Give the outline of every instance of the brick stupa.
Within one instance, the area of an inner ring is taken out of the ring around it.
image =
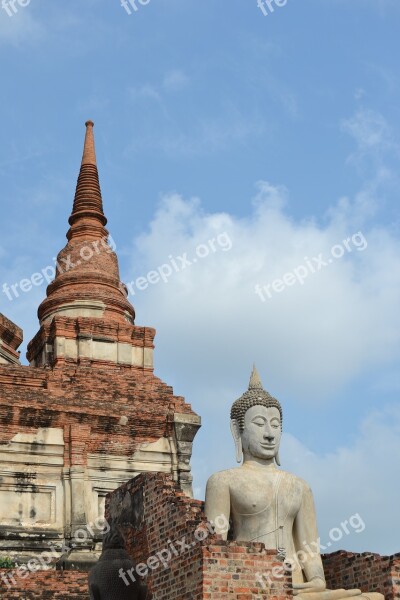
[[[25,566],[0,569],[0,596],[2,600],[89,600],[86,569],[98,555],[100,532],[94,525],[103,516],[106,498],[106,519],[124,534],[126,548],[137,565],[135,573],[128,574],[131,581],[142,575],[154,600],[293,600],[291,573],[283,569],[275,550],[267,550],[261,543],[224,541],[210,531],[201,501],[191,498],[190,460],[193,440],[201,422],[183,398],[174,396],[172,389],[154,376],[152,359],[155,330],[134,325],[135,312],[120,281],[117,257],[108,244],[94,149],[93,123],[88,121],[83,158],[70,223],[67,246],[59,253],[56,278],[48,287],[47,296],[39,308],[40,330],[28,347],[29,367],[20,366],[18,350],[23,331],[0,314],[0,557],[10,555]],[[400,554],[385,558],[372,553],[355,554],[342,551],[323,557],[328,589],[351,588],[381,592],[387,600],[400,599]],[[47,568],[49,554],[42,550],[57,547],[55,562]],[[29,564],[45,560],[45,567],[37,570]],[[77,544],[71,554],[64,550]]]
[[[154,329],[134,325],[135,311],[127,297],[127,289],[120,280],[117,256],[109,244],[97,169],[92,122],[88,120],[82,161],[67,236],[68,242],[58,255],[55,280],[47,287],[47,296],[38,309],[40,329],[28,346],[29,366],[21,366],[17,350],[22,340],[22,331],[1,314],[0,324],[0,557],[6,555],[23,562],[54,545],[62,552],[80,529],[87,532],[73,554],[74,565],[95,559],[101,532],[92,526],[104,513],[105,495],[141,472],[158,472],[170,474],[184,492],[190,497],[192,480],[190,464],[193,439],[200,425],[200,419],[182,397],[175,396],[172,389],[153,374]]]

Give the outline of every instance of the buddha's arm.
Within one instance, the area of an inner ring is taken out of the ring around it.
[[[311,588],[315,587],[319,589],[326,587],[322,562],[319,547],[319,540],[316,515],[313,497],[311,489],[305,484],[301,506],[294,523],[294,539],[296,552],[302,551],[298,556],[306,581],[312,583]]]
[[[228,528],[230,513],[230,498],[229,485],[227,477],[224,473],[216,473],[208,479],[206,488],[205,507],[205,514],[208,520],[215,528],[216,533],[220,534],[225,541],[227,538]]]

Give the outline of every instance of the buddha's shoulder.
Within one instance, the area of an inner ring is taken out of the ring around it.
[[[283,474],[285,480],[293,484],[294,485],[303,492],[311,492],[311,489],[308,483],[303,479],[292,473],[279,469],[279,472]]]
[[[206,485],[213,486],[217,486],[230,485],[236,482],[239,483],[249,478],[254,478],[254,473],[245,470],[241,467],[236,467],[230,469],[219,471],[210,476]],[[280,469],[275,471],[275,474],[281,474],[284,482],[292,487],[296,488],[300,493],[311,493],[311,489],[306,481],[292,473]]]
[[[230,483],[241,476],[241,471],[240,467],[236,467],[230,469],[218,471],[211,475],[208,480],[207,485],[223,485],[224,483],[229,485]]]

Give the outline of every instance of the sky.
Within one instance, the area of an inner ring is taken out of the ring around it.
[[[192,460],[195,496],[203,499],[206,480],[215,471],[235,466],[235,452],[229,429],[229,407],[246,389],[254,361],[266,388],[283,406],[282,468],[308,480],[315,497],[321,542],[329,541],[329,550],[373,551],[388,555],[399,551],[400,457],[399,303],[400,79],[398,68],[400,13],[399,0],[306,0],[258,6],[256,0],[137,0],[124,8],[118,0],[18,0],[14,9],[5,1],[0,9],[1,92],[0,99],[0,311],[24,329],[23,362],[27,343],[38,330],[36,311],[45,294],[45,284],[10,298],[2,290],[49,266],[65,242],[83,144],[85,120],[93,119],[104,208],[119,258],[121,277],[128,285],[139,325],[156,327],[155,372],[190,403],[204,423],[195,440]],[[342,522],[364,523],[344,533]],[[161,274],[155,284],[146,275],[154,270]],[[334,541],[333,529],[343,531],[340,540]]]

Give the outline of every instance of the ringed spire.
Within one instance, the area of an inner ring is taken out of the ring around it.
[[[40,323],[49,322],[56,315],[102,318],[108,321],[134,324],[135,312],[129,300],[126,286],[121,282],[117,256],[111,244],[108,231],[105,227],[107,220],[104,214],[96,157],[93,129],[93,121],[87,120],[82,157],[72,210],[69,220],[70,227],[67,234],[68,243],[57,255],[55,278],[48,286],[46,299],[40,305],[38,312]]]
[[[81,165],[77,183],[72,213],[69,219],[69,223],[71,227],[67,234],[67,240],[78,237],[92,237],[93,239],[104,238],[108,233],[105,227],[107,220],[104,214],[101,190],[99,180],[96,157],[94,137],[93,129],[94,125],[93,121],[89,120],[85,123],[86,130]]]

